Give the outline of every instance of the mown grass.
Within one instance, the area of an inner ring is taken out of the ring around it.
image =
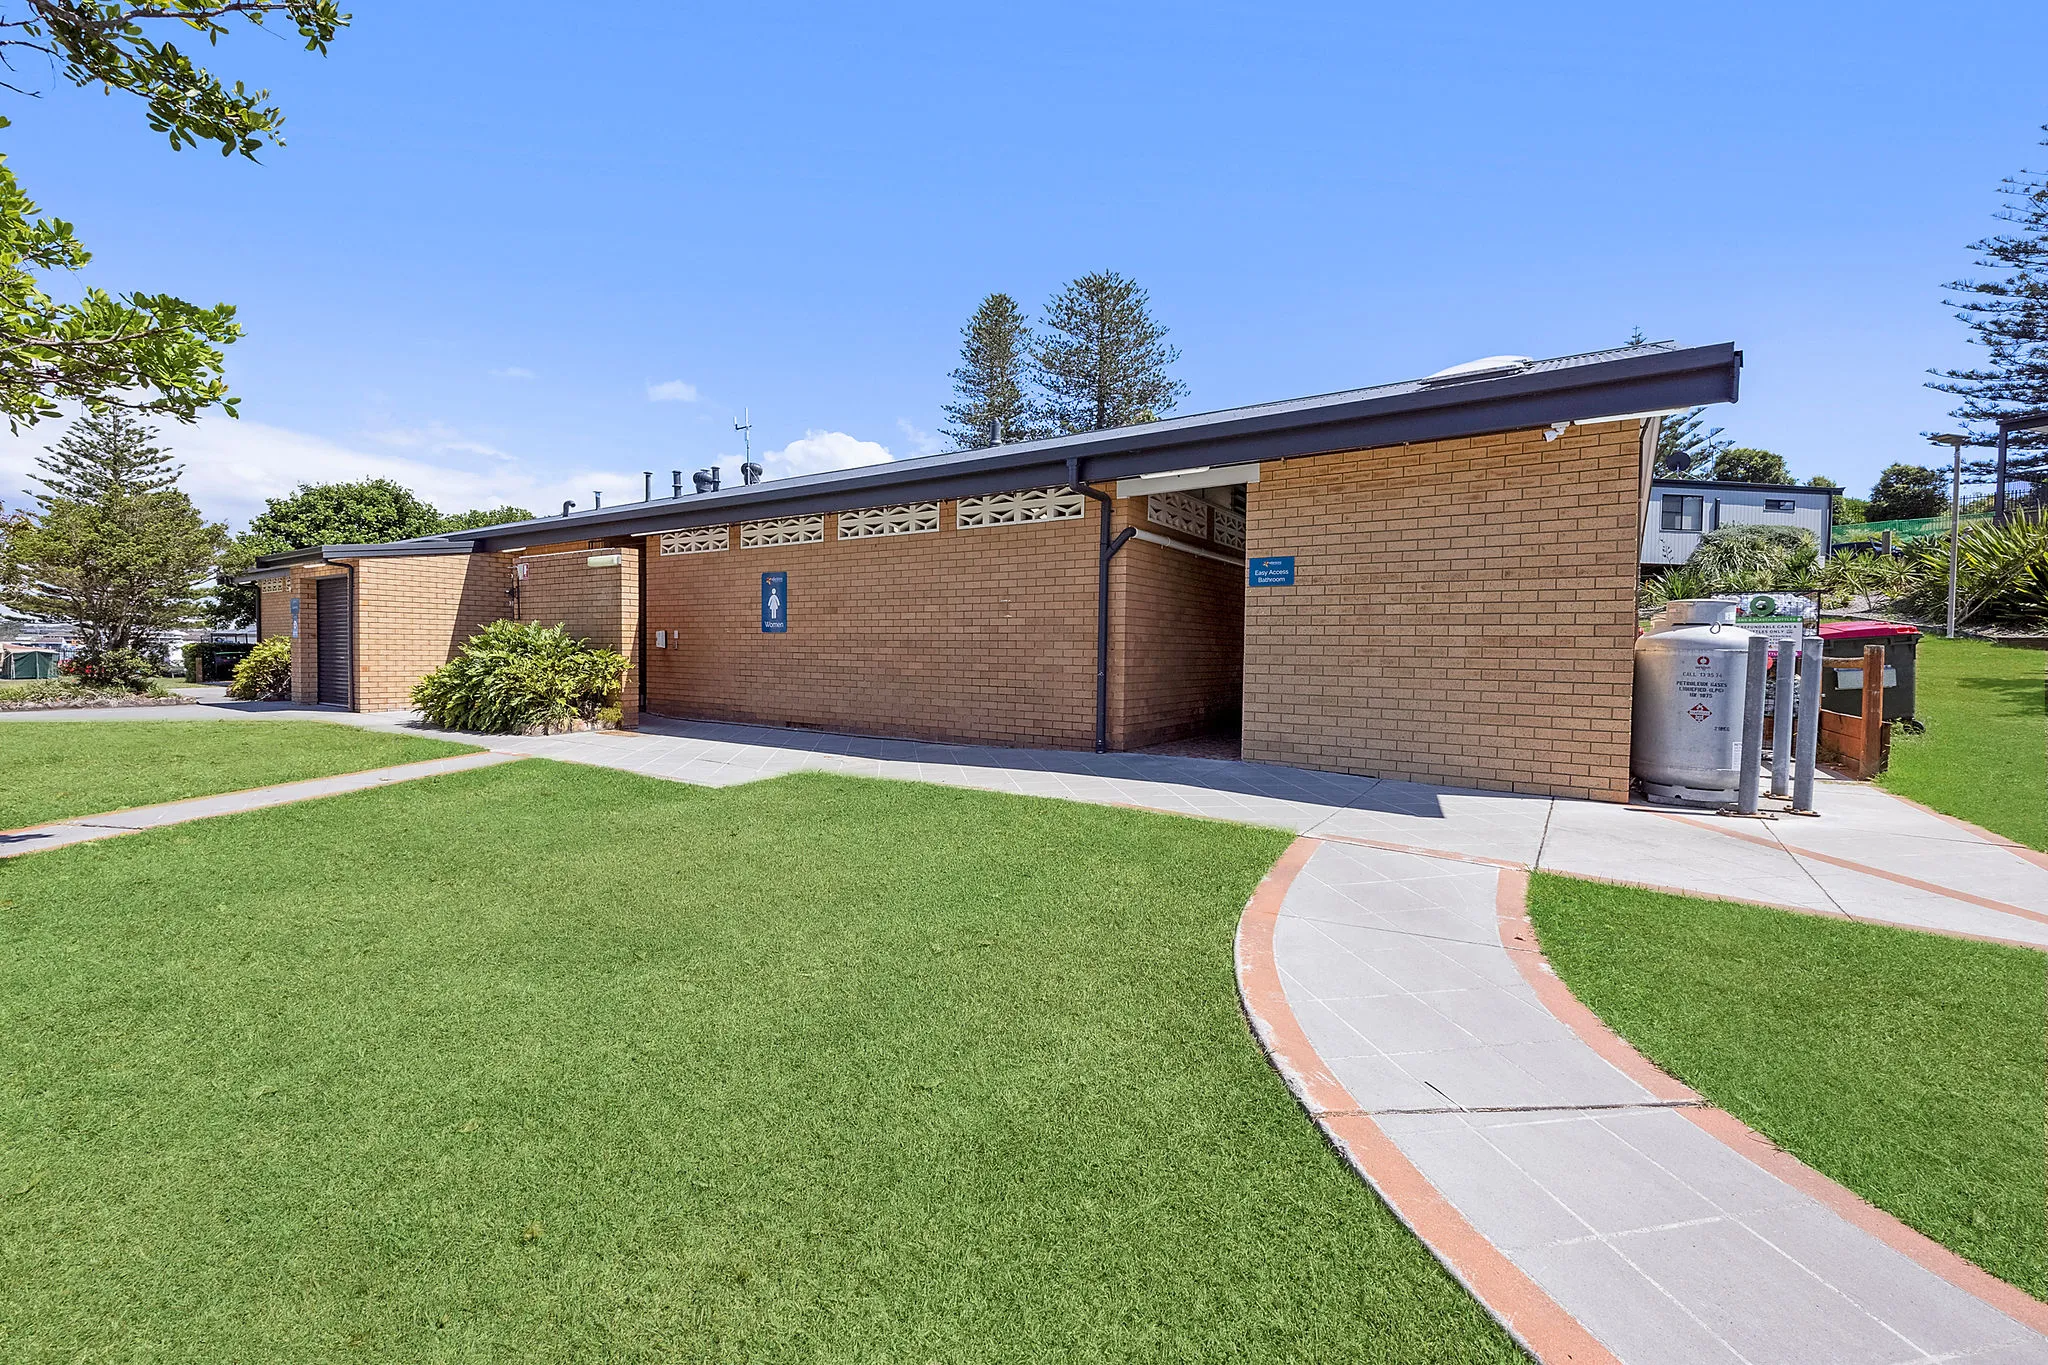
[[[1272,831],[1022,798],[808,774],[714,793],[611,771],[532,761],[62,850],[22,860],[0,910],[0,1351],[9,1362],[89,1359],[469,1361],[1516,1360],[1514,1347],[1322,1141],[1251,1040],[1236,1003],[1230,943],[1242,904],[1288,838]]]
[[[1713,902],[1537,874],[1529,900],[1542,947],[1574,994],[1651,1059],[1815,1168],[1994,1274],[2039,1297],[2048,1298],[2048,1093],[2048,954],[1723,902]]]
[[[15,829],[59,819],[381,767],[474,751],[473,747],[431,738],[377,733],[328,722],[196,720],[134,721],[39,720],[0,722],[0,830]]]
[[[1889,767],[1879,784],[1942,812],[1973,822],[2033,849],[2048,850],[2048,651],[1926,636],[1918,645],[1916,712],[1926,731],[1921,735],[1894,734]]]

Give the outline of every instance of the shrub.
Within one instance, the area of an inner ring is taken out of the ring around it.
[[[263,640],[234,669],[227,695],[240,700],[275,700],[289,698],[291,686],[291,639],[279,634]]]
[[[86,649],[60,664],[59,672],[85,686],[97,689],[136,692],[144,692],[157,673],[154,664],[139,651],[131,649]]]
[[[1957,624],[1972,622],[2027,627],[2048,623],[2048,509],[2021,508],[2002,525],[1982,524],[1964,527],[1957,542]],[[1924,619],[1942,619],[1946,613],[1950,537],[1946,533],[1911,541],[1903,557],[1914,581],[1901,596],[1905,606]]]
[[[1668,601],[1757,592],[1806,592],[1817,587],[1819,569],[1817,540],[1811,532],[1786,526],[1738,525],[1723,528],[1705,535],[1685,564],[1643,582],[1638,599],[1643,607],[1659,606]]]
[[[500,620],[468,640],[456,658],[425,676],[413,689],[412,700],[430,722],[442,728],[507,734],[528,725],[557,723],[578,717],[588,719],[616,702],[629,661],[620,654],[570,637],[562,627]]]

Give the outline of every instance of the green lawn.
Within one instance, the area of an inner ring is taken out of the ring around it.
[[[374,733],[346,725],[301,720],[58,721],[0,721],[0,830],[17,829],[58,819],[382,767],[469,752],[474,748],[431,738]]]
[[[1926,727],[1922,736],[1894,733],[1889,770],[1879,781],[1888,789],[2037,849],[2048,850],[2048,651],[1925,636],[1918,645],[1916,714]]]
[[[4,1360],[437,1361],[1518,1360],[1514,1347],[1324,1143],[1251,1039],[1236,1002],[1231,941],[1246,896],[1289,840],[1284,833],[1043,800],[809,774],[713,792],[606,770],[531,761],[36,855],[0,904],[0,1350]]]
[[[1704,901],[1537,874],[1529,900],[1542,946],[1573,993],[1652,1060],[1816,1168],[1982,1267],[2039,1297],[2048,1297],[2048,1136],[2044,1132],[2048,1063],[2048,954],[1729,903]]]

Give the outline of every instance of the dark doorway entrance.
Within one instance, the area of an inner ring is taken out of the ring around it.
[[[346,574],[316,580],[317,700],[319,704],[348,707],[351,703],[352,623],[350,579]]]

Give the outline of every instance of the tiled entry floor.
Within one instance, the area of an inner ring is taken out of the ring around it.
[[[1949,1360],[2048,1363],[2048,1339],[1929,1271],[1724,1144],[1679,1111],[1690,1101],[1653,1093],[1596,1052],[1548,1010],[1503,946],[1496,907],[1500,872],[1490,866],[1321,842],[1293,882],[1272,925],[1272,953],[1290,1009],[1317,1057],[1363,1111],[1464,1219],[1623,1362],[1891,1362]],[[1334,1110],[1296,1084],[1311,1110]]]

